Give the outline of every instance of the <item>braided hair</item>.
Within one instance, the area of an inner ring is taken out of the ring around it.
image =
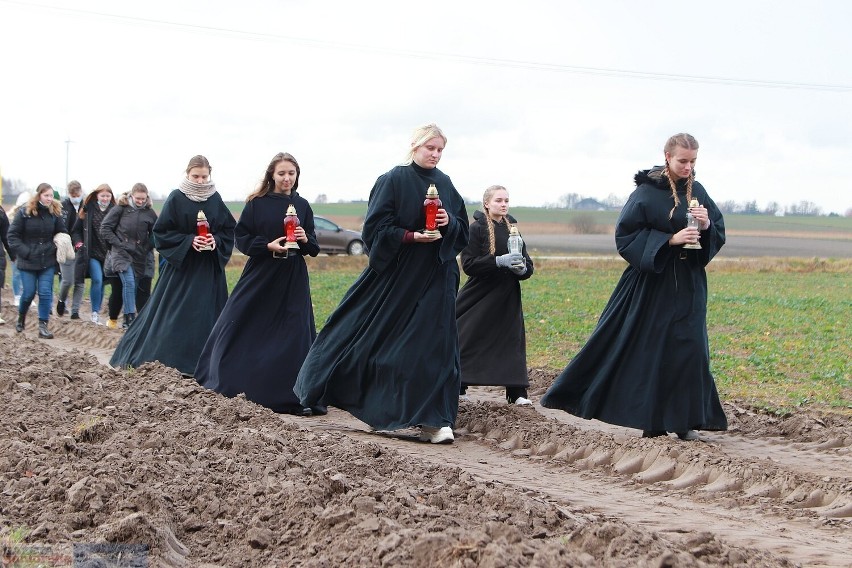
[[[687,133],[680,133],[672,136],[668,139],[664,147],[664,152],[668,155],[672,154],[675,148],[679,147],[691,150],[697,150],[699,146],[697,140],[691,135]],[[674,204],[669,214],[669,219],[671,219],[674,212],[680,203],[677,193],[676,181],[670,171],[669,161],[667,156],[664,173],[669,183]],[[692,198],[692,189],[694,178],[694,170],[692,170],[686,182],[686,200],[688,205]]]
[[[485,190],[482,201],[483,211],[486,216],[489,239],[489,254],[494,255],[496,252],[496,247],[494,222],[487,208],[487,204],[496,191],[506,191],[505,187],[498,185],[492,185]],[[507,222],[506,218],[502,217],[501,222]]]

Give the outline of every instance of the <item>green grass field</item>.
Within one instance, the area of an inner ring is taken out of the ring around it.
[[[770,260],[747,263],[721,263],[709,268],[708,330],[710,338],[711,362],[721,396],[780,414],[804,407],[852,415],[852,383],[850,379],[852,324],[852,289],[849,277],[852,261]],[[522,284],[527,336],[528,366],[560,371],[585,343],[626,264],[621,261],[547,261],[538,261],[534,277]],[[320,257],[309,260],[315,315],[319,329],[366,264],[365,257]]]

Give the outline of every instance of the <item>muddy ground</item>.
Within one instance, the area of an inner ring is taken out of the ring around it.
[[[75,543],[147,544],[151,566],[441,566],[445,567],[572,566],[852,566],[852,429],[847,418],[804,412],[788,417],[767,416],[729,401],[725,405],[732,428],[726,433],[703,433],[701,442],[682,442],[673,437],[642,440],[637,431],[579,419],[549,409],[508,407],[498,389],[471,388],[473,402],[461,404],[454,445],[440,446],[417,442],[413,432],[380,434],[336,408],[324,417],[301,418],[278,415],[241,398],[228,399],[207,391],[170,368],[153,363],[132,371],[116,371],[104,365],[121,333],[85,322],[53,317],[54,340],[37,340],[34,321],[22,335],[13,332],[14,309],[4,304],[0,340],[0,538],[19,554],[51,550],[53,566],[70,565]],[[531,369],[532,397],[536,402],[553,379],[553,373]]]

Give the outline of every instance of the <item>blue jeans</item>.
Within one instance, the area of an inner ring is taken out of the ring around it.
[[[101,261],[89,258],[90,293],[92,313],[99,313],[102,305],[104,285],[103,284],[103,269]]]
[[[16,262],[12,262],[12,287],[14,296],[20,296],[22,293],[22,284],[20,272],[17,268]]]
[[[38,313],[39,320],[47,321],[51,312],[53,292],[53,283],[55,268],[54,266],[37,271],[23,270],[19,270],[23,289],[21,299],[18,310],[20,314],[26,314],[37,292],[39,296]]]
[[[123,310],[125,314],[136,314],[136,288],[135,275],[132,267],[122,272],[118,272],[118,275],[123,287],[122,292]]]

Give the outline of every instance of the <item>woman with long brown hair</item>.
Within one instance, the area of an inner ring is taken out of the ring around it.
[[[578,416],[642,430],[644,438],[675,433],[682,440],[699,440],[696,430],[726,430],[727,422],[710,369],[706,320],[707,282],[705,268],[725,243],[724,221],[721,212],[694,175],[699,143],[690,134],[682,133],[670,137],[664,147],[665,165],[638,172],[634,177],[636,187],[622,210],[616,226],[615,237],[619,253],[629,263],[587,343],[564,370],[541,400],[542,406],[561,409]],[[688,214],[695,221],[688,224]]]
[[[243,393],[247,398],[276,412],[301,415],[322,414],[324,409],[303,408],[293,390],[298,371],[316,335],[307,266],[304,257],[318,255],[319,247],[315,234],[313,212],[307,200],[298,194],[300,166],[290,153],[278,153],[272,159],[257,190],[249,195],[235,230],[236,247],[249,257],[241,275],[206,342],[195,371],[195,378],[201,385],[230,397]],[[284,219],[291,207],[300,222],[294,233],[296,248],[285,248]]]
[[[99,313],[102,305],[104,286],[104,264],[109,247],[108,243],[100,234],[101,223],[116,203],[111,187],[107,184],[101,184],[84,198],[79,210],[71,235],[76,252],[76,262],[74,270],[75,285],[72,300],[71,319],[78,319],[84,290],[84,281],[87,276],[90,280],[91,320],[95,324],[100,323]]]

